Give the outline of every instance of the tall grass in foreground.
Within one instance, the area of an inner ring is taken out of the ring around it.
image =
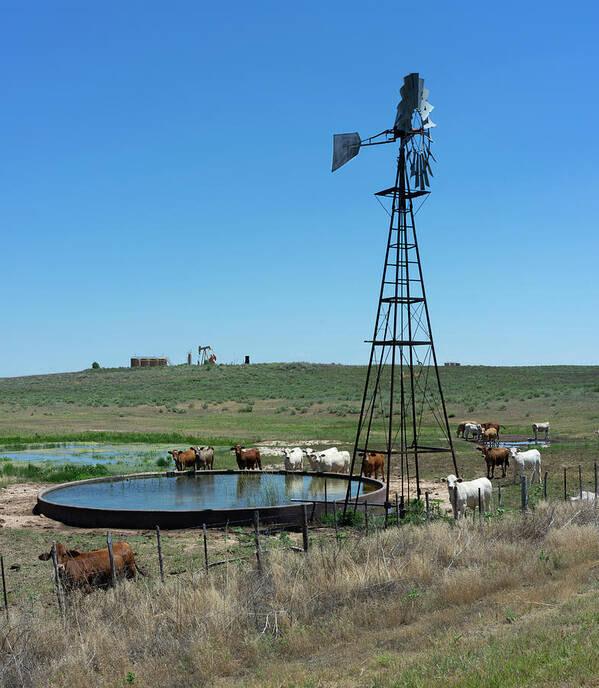
[[[246,681],[255,685],[367,685],[336,680],[334,671],[342,671],[343,663],[329,663],[330,682],[313,683],[310,666],[301,662],[337,645],[355,646],[356,653],[373,651],[369,638],[383,628],[401,632],[403,647],[417,646],[420,650],[442,627],[439,614],[457,608],[460,634],[465,631],[462,619],[479,601],[488,604],[490,595],[524,591],[529,599],[545,586],[555,592],[560,584],[574,589],[588,581],[588,568],[580,565],[595,560],[599,549],[599,532],[593,505],[542,504],[524,518],[517,515],[484,524],[435,522],[428,527],[409,526],[311,549],[307,555],[273,550],[266,558],[263,577],[250,564],[224,566],[209,572],[189,572],[161,585],[156,577],[122,584],[115,590],[69,597],[67,618],[64,626],[55,608],[32,601],[11,609],[11,622],[0,621],[0,683],[7,688],[26,686],[119,686],[133,683],[144,686],[223,685]],[[299,661],[298,682],[286,680],[286,662]],[[431,685],[424,680],[409,685]]]

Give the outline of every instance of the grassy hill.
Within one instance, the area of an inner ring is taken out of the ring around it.
[[[180,366],[150,369],[100,369],[61,374],[0,379],[0,444],[30,440],[121,442],[166,442],[186,445],[192,439],[227,447],[236,442],[278,441],[299,444],[309,441],[330,442],[349,449],[354,440],[366,370],[364,366],[320,365],[305,363],[275,363],[244,366]],[[599,427],[599,366],[492,367],[468,366],[440,369],[452,428],[464,417],[502,423],[510,433],[530,436],[532,421],[551,421],[553,437],[560,441],[545,455],[550,466],[573,465],[580,461],[590,466],[598,459],[596,431]],[[478,472],[481,457],[471,443],[456,443],[460,465]],[[438,459],[432,456],[421,463],[425,475],[436,475],[447,469],[437,466]],[[423,426],[423,432],[432,436],[436,429]]]
[[[0,402],[26,407],[35,406],[57,407],[71,405],[90,407],[132,407],[142,405],[173,407],[198,400],[212,404],[232,401],[250,403],[260,400],[284,400],[300,404],[346,401],[356,403],[360,402],[366,370],[365,366],[353,366],[300,363],[269,363],[251,365],[173,366],[158,368],[120,368],[89,370],[70,373],[9,378],[0,378]],[[448,404],[474,406],[496,403],[508,404],[517,400],[545,398],[551,401],[599,396],[599,366],[490,367],[486,366],[464,366],[439,369]]]

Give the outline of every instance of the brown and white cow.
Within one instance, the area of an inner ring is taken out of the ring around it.
[[[237,463],[240,470],[252,469],[257,469],[262,470],[260,452],[257,448],[245,449],[240,445],[235,446],[230,448],[231,451],[235,451]]]

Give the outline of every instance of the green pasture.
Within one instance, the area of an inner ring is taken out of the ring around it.
[[[322,365],[306,363],[273,363],[252,365],[175,366],[160,368],[91,369],[73,373],[0,379],[0,446],[19,446],[28,442],[74,442],[170,444],[177,448],[206,443],[220,448],[217,454],[217,467],[234,467],[234,457],[225,448],[239,442],[247,446],[260,442],[276,442],[294,445],[309,442],[352,449],[366,372],[365,366]],[[583,465],[586,487],[592,487],[592,465],[599,455],[599,366],[486,367],[482,366],[440,367],[440,371],[452,432],[462,419],[498,422],[506,426],[502,433],[530,437],[532,421],[550,421],[554,443],[542,451],[543,469],[550,472],[550,490],[558,490],[563,466],[569,466],[573,490],[578,463]],[[467,478],[482,474],[485,466],[473,443],[454,439],[460,472]],[[425,455],[421,457],[421,476],[432,479],[446,475],[452,467],[445,455]],[[50,481],[49,469],[25,468],[14,465],[0,470],[39,475],[39,480]],[[437,441],[438,430],[424,426],[423,441]],[[282,459],[265,457],[264,464],[280,463]]]

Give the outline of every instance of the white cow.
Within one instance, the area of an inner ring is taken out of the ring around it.
[[[480,478],[469,481],[463,481],[452,474],[445,479],[441,479],[447,484],[450,502],[459,515],[465,517],[467,507],[474,509],[478,507],[479,503],[478,498],[480,488],[481,498],[481,502],[485,511],[489,510],[490,502],[492,491],[492,484],[490,480],[486,478]]]
[[[544,432],[545,434],[544,440],[546,441],[549,439],[550,431],[550,422],[544,422],[542,423],[533,423],[532,428],[534,435],[534,440],[537,441],[539,432]]]
[[[300,447],[296,447],[292,449],[285,449],[284,452],[285,456],[284,461],[284,466],[286,471],[302,470],[302,465],[303,453]]]
[[[315,452],[313,449],[309,448],[305,450],[305,453],[310,465],[311,470],[316,471],[322,470],[320,467],[320,455],[325,455],[331,453],[337,453],[338,451],[337,447],[333,447],[326,450],[319,452]]]
[[[315,453],[311,450],[306,450],[311,469],[320,472],[349,472],[350,456],[348,451],[340,451],[335,447]]]
[[[580,494],[576,496],[570,497],[568,498],[570,502],[581,501],[579,500],[586,501],[596,501],[596,494],[593,492],[584,491],[583,489],[582,493],[582,497]]]
[[[468,439],[470,434],[472,434],[473,438],[479,439],[483,432],[482,426],[480,424],[476,424],[466,423],[464,429],[464,439]]]
[[[522,476],[526,471],[531,470],[532,472],[530,482],[534,483],[535,474],[538,475],[539,483],[541,480],[541,457],[540,452],[536,449],[531,449],[520,453],[516,447],[511,447],[510,450],[511,458],[513,462],[514,478],[513,482],[516,484],[516,479],[518,475]]]

